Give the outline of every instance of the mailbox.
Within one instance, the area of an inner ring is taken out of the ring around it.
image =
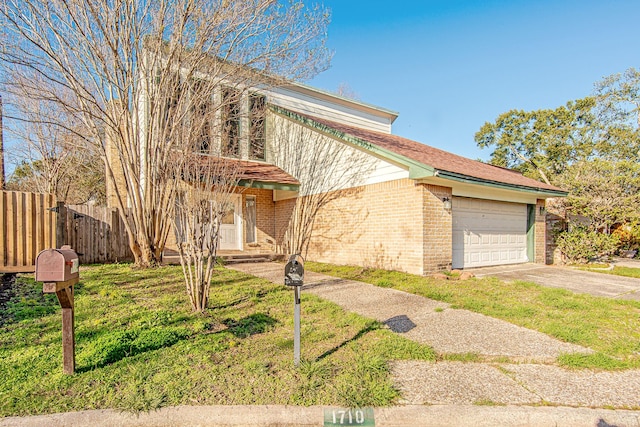
[[[35,280],[43,282],[62,282],[73,281],[77,282],[79,278],[79,262],[77,253],[72,250],[70,246],[66,245],[59,249],[47,249],[42,251],[37,255],[36,264]]]
[[[66,245],[58,249],[47,249],[42,251],[37,255],[35,265],[35,280],[43,282],[43,293],[55,293],[62,309],[63,368],[64,374],[73,374],[75,370],[75,345],[74,322],[74,285],[79,282],[79,261],[76,252],[72,250],[70,246]]]
[[[289,260],[285,266],[285,285],[290,286],[302,286],[304,277],[304,262],[302,258],[299,254],[290,256]]]

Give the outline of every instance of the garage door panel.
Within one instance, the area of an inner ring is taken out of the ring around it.
[[[464,268],[515,263],[527,262],[527,206],[523,204],[500,202],[485,200],[453,197],[453,268]]]

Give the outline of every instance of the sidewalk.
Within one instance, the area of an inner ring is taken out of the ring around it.
[[[319,427],[324,425],[324,407],[266,406],[183,406],[166,408],[147,413],[135,414],[124,413],[113,410],[98,410],[20,418],[0,418],[0,427],[146,427],[171,427],[175,426],[194,427],[294,427]],[[466,426],[483,427],[512,426],[535,427],[540,426],[577,427],[592,426],[596,427],[619,426],[640,427],[640,412],[569,408],[504,406],[503,407],[465,406],[403,406],[387,408],[375,408],[374,413],[375,427]]]
[[[415,405],[463,405],[472,404],[495,405],[547,405],[640,409],[640,371],[598,372],[587,370],[567,370],[552,365],[558,356],[565,353],[593,353],[590,349],[562,342],[544,334],[476,313],[452,308],[447,304],[399,291],[310,272],[306,272],[303,293],[310,293],[331,301],[348,310],[384,323],[392,330],[412,340],[429,345],[439,354],[477,353],[485,363],[401,361],[393,362],[392,369],[395,384],[402,391],[403,399],[401,403]],[[274,263],[241,264],[230,267],[280,284],[283,280],[283,265]]]

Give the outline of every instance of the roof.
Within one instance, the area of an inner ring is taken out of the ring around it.
[[[283,113],[289,117],[336,137],[363,147],[390,159],[409,166],[410,176],[415,179],[435,176],[451,180],[481,184],[495,184],[512,188],[539,192],[552,196],[563,196],[567,194],[563,189],[526,177],[519,172],[473,160],[411,140],[398,136],[351,126],[290,111],[280,111],[275,112]]]
[[[213,162],[224,162],[224,167],[234,171],[237,177],[239,186],[258,188],[297,191],[300,185],[298,180],[280,168],[274,165],[257,161],[250,161],[203,155],[197,157],[201,166],[211,166]]]

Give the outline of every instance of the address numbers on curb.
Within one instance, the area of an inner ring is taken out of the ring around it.
[[[374,427],[375,425],[373,408],[353,408],[349,409],[343,408],[324,408],[324,427],[355,426]]]

